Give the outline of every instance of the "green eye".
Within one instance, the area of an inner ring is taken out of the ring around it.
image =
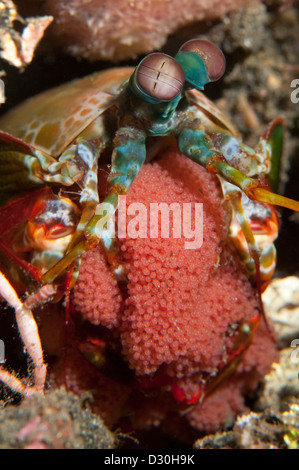
[[[197,88],[202,89],[206,83],[218,80],[224,74],[226,62],[225,63],[225,58],[222,52],[217,46],[210,42],[205,40],[194,39],[187,42],[181,47],[175,58],[179,64],[180,63],[185,73],[185,80]]]
[[[135,93],[139,94],[144,99],[149,102],[171,101],[179,95],[183,89],[185,82],[184,72],[180,64],[173,57],[160,53],[152,53],[145,57],[136,68],[132,78],[131,84]]]

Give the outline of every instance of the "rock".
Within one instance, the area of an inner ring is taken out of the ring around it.
[[[295,338],[299,338],[299,278],[295,276],[289,276],[282,279],[273,279],[263,295],[263,299],[266,316],[270,318],[274,325],[274,327],[277,337],[279,347],[291,346],[291,341]]]

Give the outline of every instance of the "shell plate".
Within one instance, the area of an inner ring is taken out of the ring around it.
[[[26,142],[41,151],[54,157],[58,157],[77,136],[102,113],[116,102],[123,82],[128,79],[133,71],[132,67],[112,69],[106,71],[98,72],[83,78],[75,80],[49,90],[29,99],[9,112],[0,119],[0,129]]]

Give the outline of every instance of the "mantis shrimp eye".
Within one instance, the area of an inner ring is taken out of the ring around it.
[[[209,78],[212,82],[217,80],[221,78],[224,73],[226,64],[224,56],[222,52],[217,46],[210,42],[206,40],[193,39],[185,43],[180,49],[180,51],[187,52],[194,52],[201,56],[205,63],[207,69],[207,73]]]
[[[152,53],[144,58],[136,69],[136,79],[137,85],[148,97],[158,101],[169,101],[173,99],[182,91],[185,81],[184,76],[184,72],[182,68],[175,59],[165,54],[159,53]]]

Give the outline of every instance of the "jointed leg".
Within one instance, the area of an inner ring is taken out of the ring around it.
[[[36,322],[30,309],[23,304],[18,297],[15,291],[2,273],[0,271],[0,291],[3,298],[15,309],[17,322],[20,334],[26,349],[33,362],[33,367],[34,385],[30,387],[26,387],[22,382],[7,371],[0,369],[0,380],[3,382],[15,391],[27,396],[32,393],[42,393],[44,388],[46,376],[46,366],[43,360],[43,353]]]
[[[203,130],[197,129],[185,128],[178,136],[178,141],[181,152],[189,158],[203,166],[209,171],[217,174],[221,176],[228,182],[240,188],[250,199],[257,200],[261,202],[285,207],[299,212],[299,202],[293,200],[276,194],[264,188],[258,180],[248,177],[235,168],[229,165],[222,154],[217,150],[213,148],[211,143]]]
[[[185,128],[178,136],[178,142],[180,150],[189,158],[203,166],[209,171],[223,177],[224,181],[238,187],[227,192],[237,218],[246,240],[250,257],[253,259],[255,267],[255,276],[257,283],[260,302],[260,314],[251,319],[250,325],[245,323],[241,325],[236,332],[235,343],[229,362],[221,367],[218,375],[215,380],[216,382],[220,381],[234,369],[243,353],[246,351],[251,341],[252,336],[259,322],[260,316],[265,318],[260,294],[261,292],[260,259],[261,251],[252,232],[250,224],[245,215],[243,209],[241,202],[242,193],[237,189],[239,188],[244,192],[249,199],[257,200],[263,202],[283,205],[287,207],[299,210],[299,203],[277,195],[263,188],[258,180],[248,177],[235,168],[228,164],[221,152],[213,148],[212,143],[202,129],[191,129]]]
[[[241,200],[242,198],[242,192],[237,188],[229,184],[229,186],[225,182],[222,186],[224,193],[225,197],[230,203],[236,216],[236,217],[246,241],[247,245],[248,254],[250,258],[255,262],[255,266],[259,265],[259,258],[260,260],[261,251],[256,241],[251,228],[249,220],[247,218],[243,208]]]
[[[76,259],[88,250],[98,245],[101,240],[109,258],[115,259],[115,244],[107,226],[118,208],[118,199],[119,195],[126,194],[131,184],[134,180],[143,164],[146,156],[145,139],[144,133],[135,129],[127,128],[121,128],[117,133],[114,142],[114,150],[112,156],[112,162],[111,171],[108,180],[108,193],[103,202],[98,205],[94,215],[86,226],[83,233],[80,241],[52,268],[41,279],[47,283],[51,283],[58,276]]]
[[[76,150],[70,162],[69,161],[70,157],[67,158],[68,166],[76,165],[77,170],[77,174],[74,178],[74,181],[81,187],[80,201],[79,201],[82,212],[81,217],[71,243],[68,248],[68,252],[77,243],[84,229],[94,214],[96,206],[99,202],[98,189],[98,179],[97,175],[98,169],[98,162],[99,152],[95,147],[86,141],[82,140],[79,140],[76,145]],[[78,175],[82,176],[78,179]]]
[[[230,237],[233,241],[244,264],[249,275],[255,279],[261,293],[265,290],[273,274],[276,264],[276,250],[273,242],[274,242],[278,234],[278,221],[275,209],[272,206],[255,201],[249,200],[246,195],[234,186],[225,182],[221,179],[222,189],[226,199],[228,199],[233,209],[235,217],[232,221],[230,227]]]

